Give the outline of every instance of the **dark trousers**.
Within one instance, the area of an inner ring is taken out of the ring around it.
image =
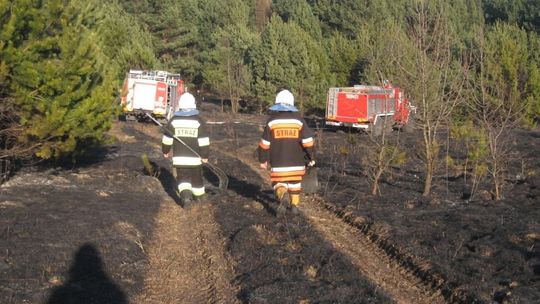
[[[194,195],[199,196],[204,194],[204,186],[203,177],[202,166],[197,166],[183,167],[175,166],[174,168],[176,172],[176,179],[178,184],[178,188],[179,192],[184,190],[188,190],[192,191]]]

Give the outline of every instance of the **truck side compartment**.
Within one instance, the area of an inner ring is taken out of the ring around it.
[[[349,127],[368,130],[374,127],[382,117],[392,117],[392,126],[399,128],[408,122],[410,107],[409,102],[404,96],[403,91],[399,88],[388,85],[383,87],[377,86],[358,85],[353,87],[341,87],[330,88],[327,95],[326,112],[326,125],[340,127]]]

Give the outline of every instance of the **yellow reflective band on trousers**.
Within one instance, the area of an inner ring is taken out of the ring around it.
[[[200,165],[202,164],[201,159],[202,158],[196,157],[190,157],[174,156],[173,159],[173,165],[186,166],[193,166]]]
[[[193,193],[193,195],[198,196],[204,195],[205,193],[205,187],[200,187],[202,188],[193,188],[191,189]]]
[[[291,204],[295,206],[298,206],[300,203],[300,194],[290,194]]]
[[[192,191],[192,187],[191,183],[187,183],[183,182],[185,183],[180,183],[178,186],[178,191],[181,192],[184,190],[187,190]]]
[[[207,146],[210,144],[210,141],[208,137],[198,138],[198,143],[200,147]]]

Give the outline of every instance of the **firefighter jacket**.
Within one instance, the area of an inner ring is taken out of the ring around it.
[[[301,181],[302,177],[305,173],[305,163],[313,159],[314,135],[312,130],[308,127],[305,121],[298,112],[288,112],[276,112],[271,115],[267,122],[261,139],[259,143],[259,161],[263,163],[268,161],[271,168],[270,177],[273,182],[288,182]]]
[[[209,138],[206,133],[204,121],[197,115],[184,116],[181,111],[175,113],[165,128],[162,140],[162,152],[165,154],[169,153],[172,147],[173,155],[173,166],[186,167],[190,167],[202,165],[201,158],[208,158],[209,148]],[[183,143],[173,138],[173,135],[182,141]]]

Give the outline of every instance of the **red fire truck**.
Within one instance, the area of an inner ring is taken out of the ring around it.
[[[338,127],[349,127],[367,130],[371,130],[379,134],[385,125],[389,127],[399,129],[408,123],[410,110],[414,110],[400,88],[389,85],[383,86],[356,85],[353,87],[330,88],[327,95],[326,112],[326,125]]]
[[[121,97],[121,103],[124,115],[128,120],[141,119],[148,113],[159,119],[169,119],[173,112],[180,96],[184,91],[184,83],[179,74],[175,74],[163,71],[129,70],[124,81]]]

